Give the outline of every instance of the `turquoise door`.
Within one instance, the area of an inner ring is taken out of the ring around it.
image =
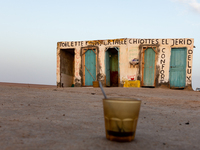
[[[147,48],[144,53],[144,70],[143,81],[143,85],[141,86],[154,86],[154,81],[155,77],[154,79],[155,71],[155,51],[151,48]]]
[[[106,86],[110,86],[110,52],[108,51],[106,51]]]
[[[90,49],[86,51],[85,56],[85,86],[91,86],[93,85],[93,81],[97,80],[96,79],[96,57],[95,50],[92,50]]]
[[[170,88],[183,88],[185,87],[186,73],[186,48],[172,48],[171,50],[170,67],[170,78],[169,76],[170,84]]]

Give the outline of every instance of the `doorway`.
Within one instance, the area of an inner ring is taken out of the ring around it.
[[[93,81],[96,81],[96,57],[97,53],[96,49],[92,48],[88,48],[84,49],[83,55],[86,55],[83,58],[83,74],[84,76],[83,81],[83,86],[93,86]]]
[[[74,59],[75,53],[75,49],[61,49],[60,52],[60,73],[61,79],[60,77],[61,82],[60,80],[61,85],[59,86],[64,87],[69,87],[73,86],[74,82],[74,78],[75,74],[74,75],[75,70]]]
[[[106,64],[105,62],[106,66],[105,68],[106,76],[106,86],[113,87],[118,87],[118,80],[119,74],[118,76],[119,66],[119,53],[118,55],[119,49],[116,47],[112,48],[108,48],[106,52],[106,60],[105,58]]]
[[[172,48],[171,50],[170,67],[170,75],[169,79],[170,83],[170,88],[185,88],[186,72],[186,61],[187,49],[185,48]]]
[[[156,52],[156,47],[143,47],[143,51],[142,68],[143,75],[142,80],[142,86],[151,87],[155,87],[155,70],[156,72],[155,65],[156,56],[157,50]]]

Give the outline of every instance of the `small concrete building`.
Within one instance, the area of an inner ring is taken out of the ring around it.
[[[69,87],[73,86],[77,87],[86,86],[93,86],[93,81],[102,81],[103,86],[122,87],[126,81],[135,80],[139,81],[141,87],[160,87],[192,89],[191,87],[192,79],[192,67],[193,51],[194,39],[189,38],[171,39],[144,39],[125,38],[121,39],[100,40],[86,41],[66,41],[57,43],[57,87]]]

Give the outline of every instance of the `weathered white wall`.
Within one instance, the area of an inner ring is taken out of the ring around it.
[[[56,72],[57,82],[57,86],[61,87],[59,86],[61,86],[60,81],[60,47],[58,42],[57,45],[57,63]]]
[[[138,77],[142,78],[142,71],[141,66],[137,65],[134,67],[129,64],[129,61],[137,57],[141,62],[141,51],[140,46],[157,46],[158,55],[157,60],[157,65],[159,69],[159,77],[157,82],[160,84],[169,82],[170,57],[171,55],[171,48],[180,48],[187,47],[186,74],[186,86],[191,84],[192,71],[192,67],[193,49],[194,39],[188,39],[184,38],[180,39],[130,39],[124,38],[126,39],[103,40],[85,41],[57,42],[57,83],[61,82],[60,81],[60,64],[59,66],[60,58],[60,49],[69,48],[75,48],[75,75],[74,77],[75,83],[79,83],[81,86],[81,77],[80,73],[81,65],[81,57],[80,55],[82,47],[93,46],[97,46],[99,49],[99,65],[101,69],[98,71],[105,76],[105,52],[107,48],[119,47],[119,66],[120,84],[124,80],[134,77],[136,80]],[[140,69],[140,74],[139,72]]]

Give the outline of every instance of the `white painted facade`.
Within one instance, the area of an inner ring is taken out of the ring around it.
[[[143,68],[142,68],[144,61],[144,57],[143,53],[145,48],[152,47],[156,50],[155,61],[155,87],[165,85],[169,86],[170,74],[170,68],[171,48],[185,48],[187,52],[186,57],[186,66],[185,70],[186,74],[185,79],[185,88],[191,88],[192,78],[192,67],[193,53],[194,39],[190,38],[170,39],[143,39],[125,38],[123,39],[100,40],[88,41],[65,41],[57,43],[57,85],[60,86],[62,85],[62,82],[73,84],[76,86],[83,86],[83,80],[84,76],[81,73],[83,63],[83,59],[82,54],[84,49],[92,47],[97,49],[97,57],[96,61],[98,66],[96,70],[96,76],[97,80],[105,81],[104,84],[105,86],[106,69],[105,58],[107,49],[112,48],[118,48],[118,63],[119,68],[118,73],[118,86],[123,86],[123,81],[128,80],[132,78],[140,80],[142,83],[143,77]],[[70,75],[62,75],[61,64],[61,49],[66,51],[69,49],[74,51],[74,62],[73,75],[69,76]],[[134,58],[139,59],[139,64],[134,66],[129,63]],[[69,79],[73,81],[65,81],[69,78]],[[97,77],[100,73],[101,77]],[[67,78],[64,77],[67,76]]]

